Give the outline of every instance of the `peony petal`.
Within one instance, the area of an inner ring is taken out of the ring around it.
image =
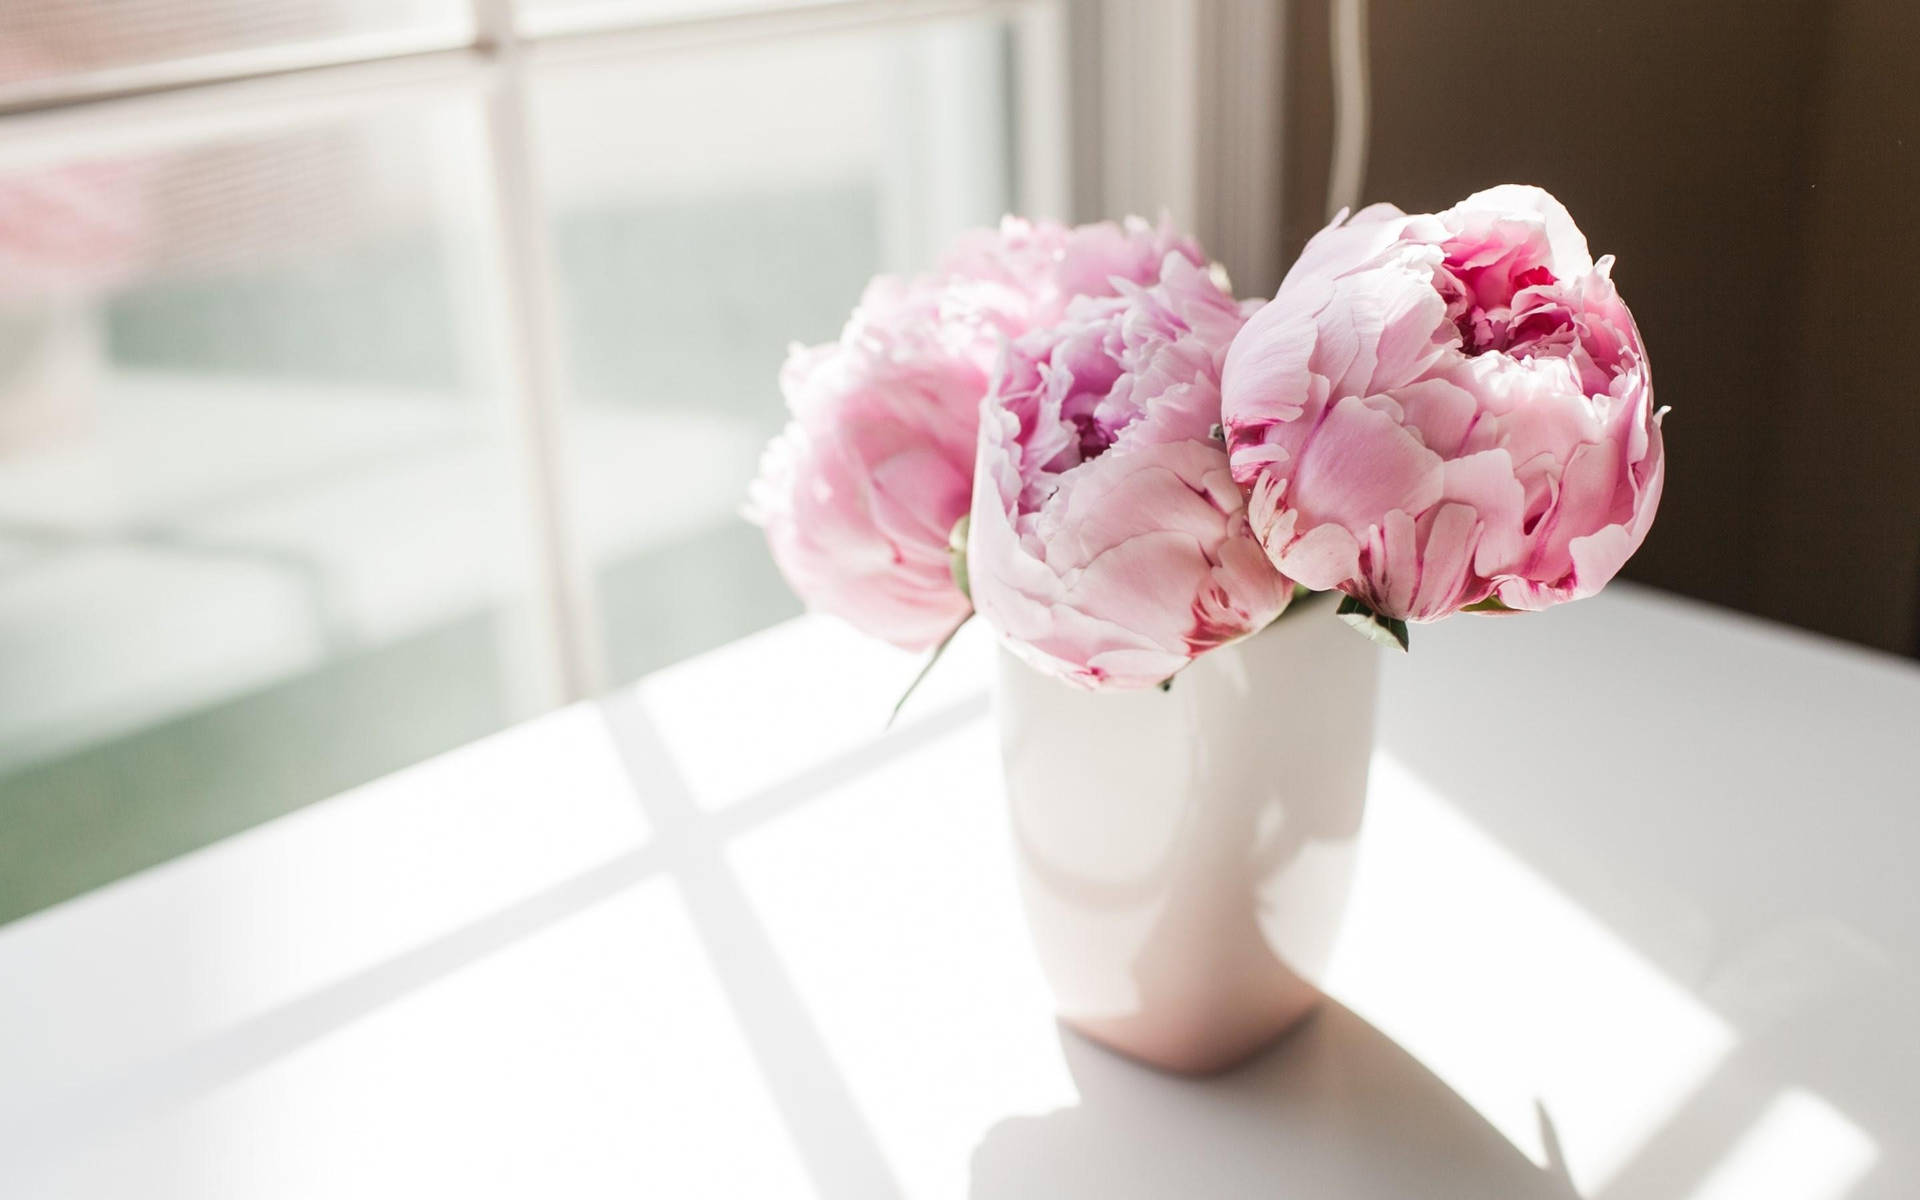
[[[1494,187],[1473,194],[1441,216],[1443,220],[1452,216],[1484,213],[1498,215],[1523,214],[1541,222],[1551,249],[1554,273],[1564,279],[1592,271],[1593,263],[1585,237],[1564,206],[1546,190],[1534,186],[1509,184]]]
[[[1170,446],[1153,446],[1124,457],[1109,454],[1088,464],[1065,479],[1036,526],[1047,546],[1045,558],[1061,574],[1083,567],[1105,551],[1143,534],[1166,531],[1181,532],[1202,545],[1220,541],[1225,529],[1224,515],[1205,483],[1210,466],[1225,475],[1224,455],[1217,448],[1197,443],[1181,443]],[[1231,512],[1241,508],[1236,488]]]
[[[1305,447],[1292,477],[1288,499],[1307,525],[1337,523],[1354,532],[1381,521],[1386,513],[1396,509],[1418,514],[1441,498],[1443,477],[1442,459],[1391,418],[1352,398],[1335,401]]]
[[[1287,421],[1299,416],[1308,395],[1308,362],[1314,342],[1314,325],[1308,315],[1290,311],[1277,303],[1262,309],[1247,321],[1226,354],[1221,379],[1222,419],[1230,425]]]
[[[1467,505],[1475,512],[1479,527],[1472,569],[1484,578],[1512,571],[1528,550],[1524,528],[1526,496],[1507,451],[1497,449],[1471,455],[1446,463],[1445,501]]]
[[[1396,509],[1387,513],[1380,529],[1380,551],[1372,556],[1366,574],[1370,584],[1369,593],[1377,612],[1387,616],[1404,618],[1413,611],[1413,602],[1421,571],[1421,556],[1413,517],[1402,510]]]
[[[1068,579],[1064,602],[1124,627],[1163,647],[1180,646],[1196,592],[1206,583],[1212,567],[1195,538],[1175,530],[1142,534],[1105,551]]]
[[[1481,530],[1479,515],[1470,505],[1444,502],[1431,517],[1430,524],[1422,543],[1418,589],[1406,614],[1410,619],[1429,621],[1449,615],[1461,605],[1482,598],[1486,588],[1478,588],[1482,595],[1469,595],[1474,587],[1471,570]]]
[[[1343,212],[1306,243],[1275,297],[1287,296],[1290,288],[1297,289],[1340,274],[1368,262],[1400,238],[1410,220],[1402,211],[1390,204],[1380,203],[1369,206],[1350,218]]]
[[[1269,555],[1282,574],[1313,590],[1322,591],[1340,588],[1359,576],[1359,543],[1351,532],[1336,523],[1316,526],[1276,551],[1273,541],[1266,542]],[[1290,511],[1286,514],[1289,528],[1296,515]]]
[[[1472,393],[1447,379],[1428,377],[1397,387],[1383,394],[1395,402],[1401,411],[1401,421],[1414,430],[1428,449],[1445,458],[1458,457],[1479,415],[1477,400]]]

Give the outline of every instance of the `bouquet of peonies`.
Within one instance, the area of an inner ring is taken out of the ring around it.
[[[965,238],[928,276],[874,279],[837,343],[793,350],[781,378],[792,421],[769,448],[748,504],[785,576],[807,604],[906,649],[937,648],[977,611],[1012,652],[1038,669],[1088,689],[1162,686],[1197,655],[1264,629],[1303,591],[1340,591],[1340,616],[1376,638],[1406,648],[1408,625],[1456,614],[1533,610],[1596,593],[1642,543],[1659,502],[1664,459],[1647,358],[1630,313],[1564,207],[1540,188],[1503,185],[1437,214],[1410,215],[1383,203],[1337,219],[1310,241],[1271,301],[1236,301],[1194,241],[1135,219],[1072,228],[1015,219]]]

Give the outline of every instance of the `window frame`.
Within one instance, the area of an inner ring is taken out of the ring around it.
[[[493,311],[502,314],[507,430],[536,531],[534,604],[552,667],[554,702],[585,699],[606,686],[592,579],[565,496],[562,368],[547,209],[534,168],[529,91],[533,71],[550,64],[637,59],[695,48],[995,15],[1014,28],[1008,78],[1014,107],[1011,193],[1020,212],[1080,220],[1132,213],[1169,216],[1227,264],[1242,294],[1269,294],[1279,281],[1284,200],[1298,203],[1297,189],[1284,188],[1288,6],[1264,0],[823,0],[799,3],[753,3],[714,13],[655,18],[619,0],[568,13],[529,14],[514,0],[466,0],[468,26],[457,39],[442,32],[344,36],[295,47],[267,47],[87,73],[0,93],[0,169],[146,150],[348,115],[450,94],[473,98],[484,112]],[[1329,209],[1350,201],[1364,168],[1365,94],[1363,81],[1335,92]],[[1364,29],[1364,0],[1329,0],[1338,67],[1343,37]]]
[[[609,3],[581,13],[528,17],[513,0],[467,0],[468,26],[457,38],[438,32],[346,36],[298,46],[249,49],[79,74],[0,92],[0,170],[171,147],[450,97],[465,97],[481,105],[486,135],[486,232],[492,260],[485,303],[498,315],[505,404],[503,424],[534,533],[532,603],[547,668],[547,699],[557,705],[597,695],[607,687],[593,579],[565,489],[564,383],[548,212],[535,169],[529,93],[533,72],[546,65],[614,58],[626,60],[696,48],[973,17],[1000,16],[1015,27],[1012,72],[1015,204],[1021,211],[1069,217],[1076,211],[1065,151],[1072,123],[1066,104],[1066,0],[829,0],[657,19]]]

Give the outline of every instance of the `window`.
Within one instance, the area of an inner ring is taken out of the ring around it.
[[[869,273],[920,266],[951,233],[1020,205],[1022,131],[1058,126],[1033,72],[1032,13],[999,5],[525,1],[519,13],[433,0],[120,5],[108,29],[74,0],[37,0],[0,18],[0,572],[0,922],[778,620],[797,609],[738,510],[762,445],[783,419],[775,377],[788,341],[831,338]]]

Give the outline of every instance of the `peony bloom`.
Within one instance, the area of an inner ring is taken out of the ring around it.
[[[1380,204],[1331,225],[1310,242],[1271,302],[1250,320],[1226,357],[1222,416],[1236,480],[1249,490],[1253,528],[1278,569],[1311,589],[1339,588],[1387,618],[1430,621],[1471,606],[1535,610],[1597,592],[1640,545],[1655,514],[1663,479],[1663,450],[1647,358],[1631,316],[1609,280],[1611,258],[1592,262],[1584,238],[1560,203],[1539,188],[1506,186],[1479,193],[1441,214],[1410,216]]]
[[[908,649],[925,649],[944,639],[972,610],[950,574],[948,539],[952,528],[968,511],[978,405],[988,386],[989,352],[969,333],[941,324],[943,289],[934,283],[880,277],[871,283],[839,342],[792,350],[780,378],[791,416],[786,430],[769,445],[749,496],[749,517],[764,527],[775,561],[797,594],[813,609],[835,614],[868,634]]]
[[[965,237],[934,273],[909,279],[882,276],[872,281],[838,342],[793,350],[780,378],[791,422],[769,447],[749,496],[748,516],[764,527],[778,567],[809,608],[838,615],[864,632],[908,649],[925,649],[939,642],[972,612],[970,602],[951,575],[949,537],[969,508],[980,405],[1005,341],[1058,319],[1075,295],[1112,296],[1122,284],[1152,281],[1169,249],[1198,263],[1199,251],[1191,243],[1135,220],[1073,228],[1008,218],[998,229]]]
[[[1161,683],[1207,649],[1258,631],[1281,612],[1291,587],[1271,566],[1249,530],[1245,503],[1214,430],[1220,418],[1220,363],[1245,318],[1242,308],[1186,256],[1170,253],[1157,284],[1126,288],[1118,298],[1076,301],[1061,324],[1014,341],[983,407],[971,519],[969,565],[975,605],[1013,652],[1038,668],[1085,687],[1137,688]]]

